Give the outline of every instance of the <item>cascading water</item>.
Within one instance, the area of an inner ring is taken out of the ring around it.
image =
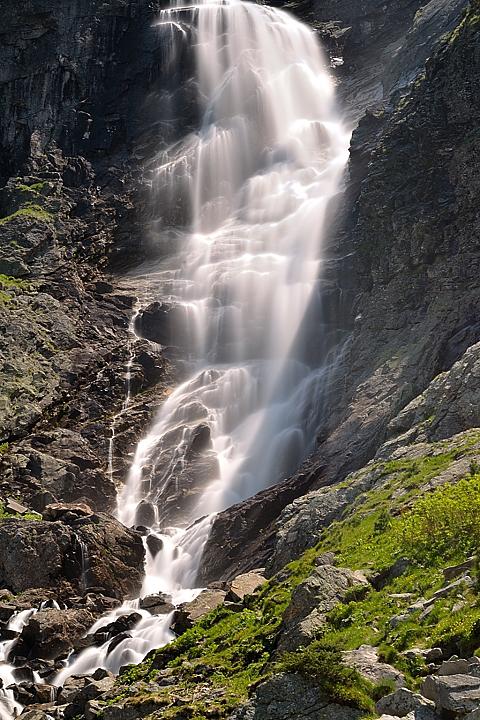
[[[180,253],[146,274],[151,292],[165,302],[174,321],[173,330],[195,365],[190,377],[168,398],[147,437],[139,443],[128,479],[118,499],[118,517],[125,525],[146,524],[162,541],[162,548],[154,557],[148,548],[146,574],[142,595],[166,591],[176,603],[193,598],[198,564],[215,513],[271,485],[295,469],[313,446],[327,386],[328,362],[315,371],[302,362],[297,336],[319,274],[320,246],[328,201],[337,191],[347,154],[348,136],[334,115],[332,86],[313,32],[282,11],[238,0],[218,0],[187,5],[178,4],[161,12],[158,30],[171,35],[172,55],[178,54],[177,42],[192,41],[195,48],[199,102],[204,113],[200,131],[160,155],[155,187],[172,198],[189,193],[193,226]],[[143,610],[144,618],[110,654],[107,646],[88,649],[56,679],[59,685],[71,673],[90,672],[100,665],[115,672],[127,662],[138,662],[149,650],[171,640],[170,616],[151,617]],[[131,612],[131,604],[115,612]]]
[[[313,372],[296,355],[295,340],[318,277],[319,249],[328,201],[336,191],[347,154],[348,136],[334,116],[331,85],[316,39],[309,29],[283,12],[251,3],[231,0],[172,6],[160,14],[159,26],[171,28],[173,42],[194,27],[199,102],[204,112],[200,132],[161,155],[156,187],[169,189],[171,198],[187,189],[191,201],[193,230],[177,260],[158,273],[157,294],[174,309],[177,333],[196,362],[196,372],[167,400],[154,427],[139,445],[127,483],[119,499],[119,518],[127,525],[135,524],[138,502],[149,500],[156,512],[153,528],[164,531],[168,525],[177,545],[176,559],[167,561],[169,542],[154,564],[161,589],[171,592],[194,583],[197,561],[210,524],[208,518],[182,535],[181,530],[202,516],[209,516],[271,485],[296,467],[309,451],[319,420],[311,395],[319,393],[327,367]],[[200,436],[203,455],[195,451]]]

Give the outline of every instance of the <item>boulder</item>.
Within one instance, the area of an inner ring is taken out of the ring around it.
[[[411,712],[422,706],[427,706],[433,708],[434,704],[418,693],[413,692],[404,687],[395,690],[395,692],[385,696],[376,702],[375,707],[375,711],[380,715],[383,713],[398,717],[405,717]]]
[[[226,593],[220,590],[207,590],[203,591],[192,601],[179,606],[172,628],[177,634],[181,634],[193,626],[194,622],[202,617],[216,607],[219,603],[223,603],[225,599]]]
[[[293,650],[298,647],[309,643],[314,638],[315,630],[325,622],[326,615],[337,603],[341,601],[350,587],[367,583],[365,577],[360,573],[355,573],[346,568],[337,568],[331,565],[321,565],[293,591],[290,603],[283,613],[282,632],[277,649],[279,653]]]
[[[343,660],[345,664],[354,668],[366,679],[375,684],[388,679],[392,680],[397,688],[404,688],[406,684],[405,677],[402,673],[394,668],[390,664],[380,662],[377,649],[373,646],[363,645],[356,650],[343,652]]]
[[[324,565],[317,568],[301,583],[295,589],[292,594],[290,603],[283,614],[283,622],[286,626],[305,617],[314,609],[324,614],[331,610],[342,599],[349,588],[366,582],[365,578],[357,575],[348,568],[338,568],[331,565]]]
[[[364,715],[364,711],[334,703],[317,687],[307,679],[298,675],[283,673],[272,677],[258,686],[253,697],[234,711],[228,720],[356,720]]]
[[[449,582],[459,576],[466,574],[470,570],[474,568],[476,560],[476,556],[472,556],[462,563],[453,566],[449,566],[443,569],[443,573],[445,581]]]
[[[83,636],[94,621],[94,617],[90,612],[80,609],[59,610],[55,609],[45,609],[38,612],[30,618],[27,624],[23,628],[18,645],[15,649],[16,653],[35,658],[55,659],[73,649],[75,639]]]
[[[225,599],[228,601],[236,603],[243,601],[245,595],[251,594],[264,583],[266,579],[260,570],[255,570],[250,572],[239,575],[232,580],[230,588]]]
[[[438,676],[443,676],[463,674],[468,674],[469,670],[469,664],[467,660],[463,659],[456,660],[449,660],[443,662],[438,670]]]
[[[453,675],[440,677],[432,675],[426,676],[422,682],[420,690],[423,695],[434,702],[438,712],[447,712],[460,715],[464,715],[480,708],[480,678],[464,674],[465,675]]]

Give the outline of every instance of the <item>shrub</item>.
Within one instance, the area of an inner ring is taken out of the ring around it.
[[[398,529],[400,549],[421,561],[431,560],[437,557],[446,558],[469,555],[480,545],[480,474],[461,479],[455,486],[447,485],[434,491],[416,502],[410,514],[403,518]]]
[[[312,642],[309,646],[300,648],[293,652],[285,653],[275,670],[300,674],[313,680],[333,701],[370,711],[374,708],[371,696],[372,690],[372,685],[361,677],[357,671],[343,664],[340,650],[333,644],[321,639]]]

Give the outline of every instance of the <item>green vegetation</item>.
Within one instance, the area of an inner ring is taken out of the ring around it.
[[[474,474],[459,481],[455,486],[447,485],[417,501],[413,510],[400,524],[399,531],[401,535],[399,539],[401,550],[420,561],[427,562],[440,558],[444,561],[458,559],[471,554],[480,546],[480,475]]]
[[[314,641],[306,647],[299,648],[296,652],[286,653],[281,660],[274,668],[278,671],[297,673],[310,678],[335,702],[360,708],[366,711],[373,711],[373,700],[391,691],[390,683],[386,692],[382,692],[386,689],[384,685],[373,687],[371,683],[362,678],[356,670],[343,665],[341,651],[331,642],[320,639]]]
[[[30,217],[46,221],[53,221],[53,214],[48,212],[38,204],[31,202],[26,202],[20,209],[10,215],[0,219],[0,226],[10,222],[13,218],[21,216],[26,217]]]
[[[434,444],[426,456],[370,465],[353,479],[369,474],[376,479],[369,490],[357,498],[342,520],[326,529],[319,542],[248,598],[242,613],[220,605],[172,643],[153,653],[139,666],[130,666],[117,681],[119,695],[109,702],[142,706],[142,714],[160,713],[167,720],[181,716],[201,720],[211,717],[225,718],[252,694],[259,683],[279,671],[301,674],[323,690],[333,701],[362,708],[366,716],[372,712],[375,700],[393,690],[392,681],[384,681],[375,687],[342,662],[342,651],[358,649],[363,643],[377,646],[381,661],[390,663],[405,674],[408,686],[415,689],[428,671],[420,655],[404,655],[409,648],[440,646],[467,657],[480,649],[480,603],[475,586],[460,583],[445,597],[433,598],[434,593],[444,586],[443,567],[463,559],[477,548],[478,538],[476,522],[480,500],[480,478],[473,458],[469,466],[472,473],[453,486],[447,485],[425,494],[429,481],[460,457],[478,452],[479,432],[474,430],[464,433],[461,439]],[[337,565],[384,577],[382,581],[352,587],[330,613],[311,644],[279,657],[276,651],[283,613],[296,586],[313,572],[317,555],[330,549],[335,552]],[[405,572],[398,577],[389,577],[387,571],[398,558],[410,558]],[[175,683],[164,687],[162,679],[171,675]],[[433,599],[426,612],[422,602]],[[341,484],[345,487],[352,483],[352,478]],[[455,529],[456,542],[451,541]]]
[[[31,291],[31,284],[29,281],[18,278],[11,276],[0,274],[0,288],[7,289],[11,289],[20,290],[26,292]]]

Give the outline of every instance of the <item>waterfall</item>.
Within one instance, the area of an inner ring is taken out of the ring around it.
[[[157,30],[170,39],[171,63],[178,57],[183,42],[194,46],[199,106],[203,115],[199,130],[160,154],[153,190],[172,200],[188,195],[192,226],[176,256],[137,271],[136,282],[145,282],[153,299],[161,300],[161,311],[176,341],[188,353],[192,369],[186,381],[170,395],[145,438],[139,443],[128,478],[118,498],[118,517],[126,526],[143,525],[162,540],[154,557],[146,541],[147,563],[142,596],[157,592],[168,593],[176,604],[194,597],[197,568],[215,513],[272,485],[293,471],[313,447],[327,392],[331,358],[314,370],[303,361],[299,330],[317,283],[327,204],[337,192],[346,159],[349,138],[335,114],[332,85],[313,31],[282,11],[240,0],[210,0],[189,5],[178,3],[160,13]],[[122,664],[140,661],[149,650],[171,640],[170,616],[153,617],[141,610],[142,620],[110,654],[107,645],[86,650],[55,681],[60,685],[71,673],[87,673],[102,665],[116,673]],[[114,613],[131,613],[132,605],[128,603]]]
[[[204,114],[199,131],[160,155],[155,187],[171,198],[188,190],[193,227],[180,254],[149,279],[173,319],[174,331],[196,364],[192,376],[171,395],[144,441],[140,441],[129,477],[119,498],[118,516],[126,524],[148,524],[165,537],[175,538],[177,549],[174,573],[167,543],[155,561],[155,576],[166,575],[161,589],[170,592],[192,584],[212,514],[271,485],[294,470],[312,448],[320,412],[311,397],[321,398],[328,365],[313,371],[303,363],[295,341],[318,277],[321,238],[328,201],[336,192],[347,154],[348,136],[335,116],[332,85],[313,31],[283,12],[253,3],[229,0],[173,6],[161,12],[158,25],[171,31],[173,55],[178,55],[178,35],[193,38],[199,103]],[[192,530],[184,530],[202,516],[208,517]]]

